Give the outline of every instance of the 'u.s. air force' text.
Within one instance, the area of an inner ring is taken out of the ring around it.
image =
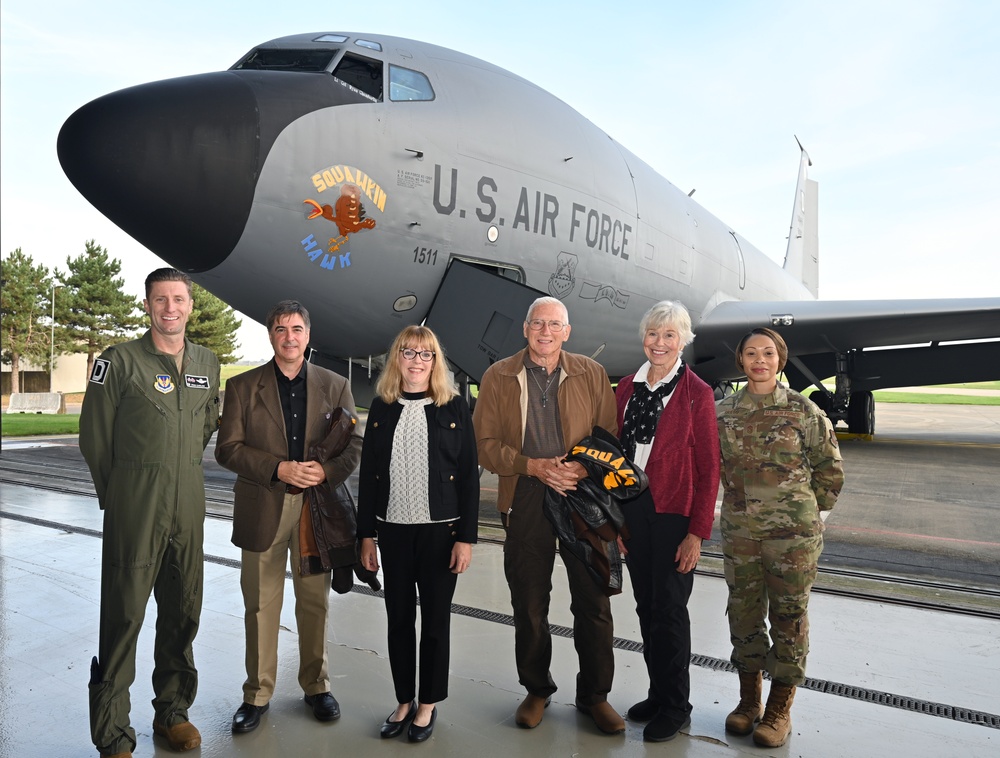
[[[533,192],[521,186],[511,228],[541,235],[568,238],[569,242],[583,242],[592,249],[605,252],[625,260],[629,260],[629,246],[633,229],[629,223],[576,202],[571,204],[568,216],[568,229],[557,230],[560,220],[560,202],[556,196],[538,191]],[[498,188],[496,181],[489,176],[480,176],[476,186],[476,195],[480,204],[474,209],[477,218],[484,223],[495,223],[502,228],[507,218],[498,215],[498,206],[495,198]],[[442,167],[435,164],[433,195],[434,206],[439,214],[450,215],[455,212],[459,180],[457,168],[451,168],[447,186],[443,188]],[[459,209],[459,218],[465,218],[466,210]],[[442,200],[446,193],[449,199]]]

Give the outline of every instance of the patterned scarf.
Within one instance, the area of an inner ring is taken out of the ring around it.
[[[645,381],[633,383],[633,394],[628,403],[624,418],[621,439],[623,450],[629,459],[634,459],[636,452],[636,444],[650,444],[655,434],[659,418],[663,408],[663,400],[672,393],[686,369],[686,365],[682,364],[673,379],[651,391]]]

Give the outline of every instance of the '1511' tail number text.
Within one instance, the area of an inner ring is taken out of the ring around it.
[[[414,250],[414,263],[432,265],[436,265],[438,256],[438,250],[421,247],[416,247]]]

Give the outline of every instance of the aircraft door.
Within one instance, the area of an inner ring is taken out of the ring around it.
[[[433,329],[441,341],[450,362],[478,383],[488,367],[497,360],[517,352],[526,345],[522,326],[529,306],[536,299],[546,294],[483,267],[455,258],[450,264],[425,321],[426,325]]]
[[[746,284],[746,267],[744,254],[739,241],[735,233],[730,230],[730,235],[734,243],[737,260],[739,289],[744,291]]]

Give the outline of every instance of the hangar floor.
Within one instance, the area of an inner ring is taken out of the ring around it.
[[[191,714],[205,741],[191,756],[259,756],[396,755],[413,750],[444,756],[715,756],[762,755],[749,739],[725,734],[722,723],[737,699],[737,679],[725,666],[730,652],[724,610],[726,589],[722,579],[698,576],[691,604],[693,633],[692,724],[675,741],[654,746],[642,742],[641,725],[629,724],[625,735],[604,736],[572,707],[576,659],[571,638],[555,637],[553,675],[560,686],[541,726],[528,732],[515,727],[512,714],[523,695],[514,671],[509,599],[502,571],[502,548],[488,543],[476,547],[472,569],[459,580],[453,627],[450,698],[440,705],[437,725],[428,747],[378,740],[378,727],[393,706],[382,599],[360,590],[332,598],[329,637],[331,675],[344,714],[338,722],[323,725],[313,719],[296,684],[296,634],[289,582],[283,616],[277,693],[259,729],[249,734],[232,735],[229,722],[240,701],[243,676],[243,632],[237,549],[229,542],[229,523],[210,518],[206,525],[206,574],[204,612],[195,650],[201,687]],[[785,746],[768,752],[776,756],[990,756],[1000,752],[1000,695],[996,683],[1000,628],[996,620],[816,594],[811,601],[812,646],[809,687],[800,688],[793,710],[793,735]],[[0,756],[91,756],[86,692],[90,658],[96,651],[99,592],[101,515],[92,496],[49,492],[5,482],[0,499]],[[640,639],[628,586],[613,602],[619,646],[612,704],[621,712],[646,695],[643,659],[632,643]],[[139,641],[138,676],[132,689],[133,723],[138,733],[137,757],[174,755],[151,730],[150,679],[155,608],[151,607]],[[571,625],[565,579],[557,565],[551,623]]]

